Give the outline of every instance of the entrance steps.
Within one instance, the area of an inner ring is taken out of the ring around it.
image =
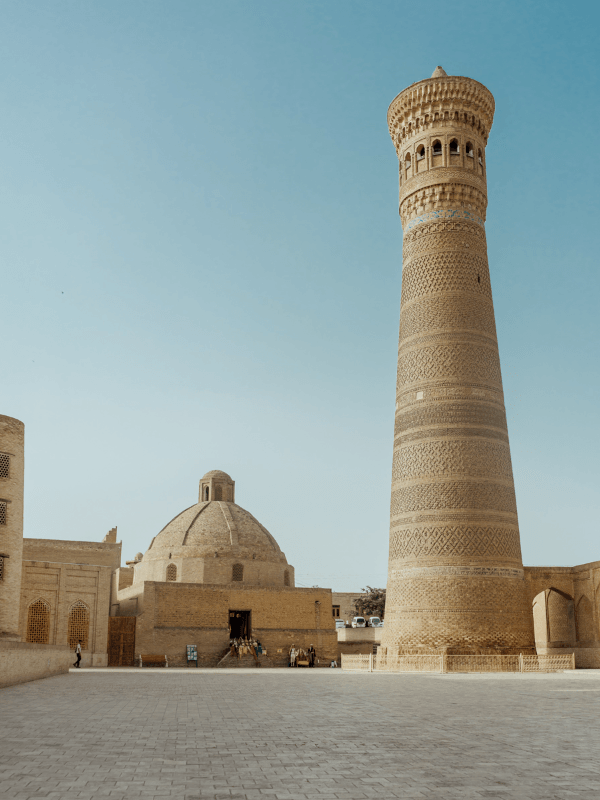
[[[264,654],[260,654],[256,658],[251,654],[244,654],[239,658],[233,655],[228,651],[226,655],[217,663],[217,668],[273,668],[274,665],[268,656]]]

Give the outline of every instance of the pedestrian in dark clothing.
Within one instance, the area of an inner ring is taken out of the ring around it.
[[[314,646],[311,644],[308,650],[309,666],[310,667],[314,667],[315,663],[316,653]]]
[[[82,657],[81,654],[82,649],[81,646],[81,640],[79,640],[76,646],[75,652],[76,654],[76,661],[73,665],[74,667],[79,668],[80,668],[80,662]]]

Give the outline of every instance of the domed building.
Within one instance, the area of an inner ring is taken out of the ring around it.
[[[108,665],[131,665],[145,654],[164,654],[170,665],[185,665],[189,647],[198,655],[198,664],[216,666],[229,657],[231,639],[254,639],[261,642],[264,666],[282,666],[287,664],[291,645],[306,651],[314,645],[319,665],[324,666],[337,657],[337,637],[333,621],[331,589],[296,588],[293,569],[273,536],[253,515],[235,502],[235,482],[225,471],[213,470],[204,475],[199,482],[198,502],[179,513],[154,536],[147,550],[114,572],[111,595],[108,646]]]
[[[155,536],[143,557],[139,553],[133,562],[126,562],[134,568],[133,585],[149,581],[219,584],[238,582],[253,586],[294,587],[294,571],[272,535],[253,515],[235,503],[235,483],[227,473],[217,470],[207,472],[200,481],[198,502],[178,514]]]

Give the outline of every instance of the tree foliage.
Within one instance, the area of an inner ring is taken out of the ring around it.
[[[368,586],[362,590],[365,594],[359,597],[354,600],[354,605],[357,616],[363,616],[368,619],[371,616],[377,616],[383,619],[385,610],[386,588],[375,588]]]

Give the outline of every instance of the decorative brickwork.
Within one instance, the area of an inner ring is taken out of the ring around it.
[[[479,188],[468,185],[443,183],[420,189],[414,185],[415,191],[410,194],[406,191],[410,186],[402,187],[400,212],[402,224],[409,230],[414,226],[428,222],[435,219],[450,219],[463,218],[483,226],[487,201],[485,193]]]
[[[435,580],[418,578],[413,580],[405,578],[394,586],[386,599],[386,617],[393,612],[415,611],[421,609],[438,609],[447,608],[453,611],[461,609],[472,612],[478,609],[492,611],[512,605],[512,594],[514,590],[514,580],[501,578],[457,577],[451,574],[452,580],[443,579]]]
[[[472,329],[496,339],[496,334],[494,314],[492,304],[483,302],[480,297],[475,298],[468,294],[457,294],[454,298],[433,296],[405,305],[402,310],[400,321],[400,329],[401,341],[405,342],[410,337],[439,329],[458,330],[465,330]]]
[[[416,428],[432,427],[437,428],[450,424],[457,425],[472,425],[489,427],[491,426],[506,431],[506,418],[504,408],[484,403],[471,401],[458,403],[446,402],[439,402],[431,404],[421,404],[397,415],[395,435],[399,435],[411,429]],[[471,431],[471,436],[476,432]]]
[[[398,361],[398,385],[403,386],[412,383],[441,378],[496,384],[501,384],[501,376],[499,359],[496,348],[479,346],[465,342],[445,345],[441,344],[428,347],[416,348],[400,354]]]
[[[439,509],[491,510],[516,514],[516,501],[513,487],[495,483],[478,483],[474,481],[455,481],[423,483],[401,487],[392,493],[391,512],[392,516],[409,512]]]
[[[462,253],[450,252],[431,253],[411,260],[403,271],[401,301],[402,306],[415,299],[431,294],[453,292],[466,292],[491,298],[491,289],[487,259],[480,255],[463,251]]]
[[[519,532],[517,528],[503,527],[458,526],[460,525],[446,526],[440,525],[402,529],[392,528],[390,536],[390,560],[418,558],[422,556],[465,556],[510,558],[521,562],[521,553]]]
[[[508,444],[485,441],[461,440],[446,440],[430,441],[409,445],[394,451],[392,481],[405,480],[423,477],[433,477],[448,475],[476,475],[487,478],[512,479],[512,469]]]
[[[45,644],[49,644],[50,614],[50,608],[49,604],[40,599],[31,604],[28,609],[26,641],[34,643]]]
[[[68,624],[68,644],[74,650],[78,642],[81,641],[81,646],[83,650],[88,650],[88,644],[90,621],[90,614],[88,606],[81,601],[76,601],[71,607],[69,611]]]
[[[441,437],[470,437],[502,440],[508,444],[508,436],[506,430],[495,430],[487,428],[473,428],[441,427],[413,430],[403,434],[400,439],[396,441],[396,445],[405,444],[415,441],[421,441],[432,438],[437,439]]]
[[[504,407],[484,225],[487,203],[484,153],[494,113],[494,98],[482,84],[467,78],[447,76],[439,67],[434,77],[410,86],[392,102],[387,119],[400,162],[400,212],[404,233],[400,332],[398,356],[395,440],[392,473],[390,552],[386,617],[382,647],[390,657],[408,648],[461,653],[533,651],[532,614],[522,567],[513,478]]]
[[[451,221],[429,221],[418,226],[405,233],[403,241],[403,260],[406,265],[414,258],[420,255],[448,251],[458,251],[462,253],[467,249],[471,252],[487,258],[487,247],[485,229],[478,224],[469,220],[453,220]]]

